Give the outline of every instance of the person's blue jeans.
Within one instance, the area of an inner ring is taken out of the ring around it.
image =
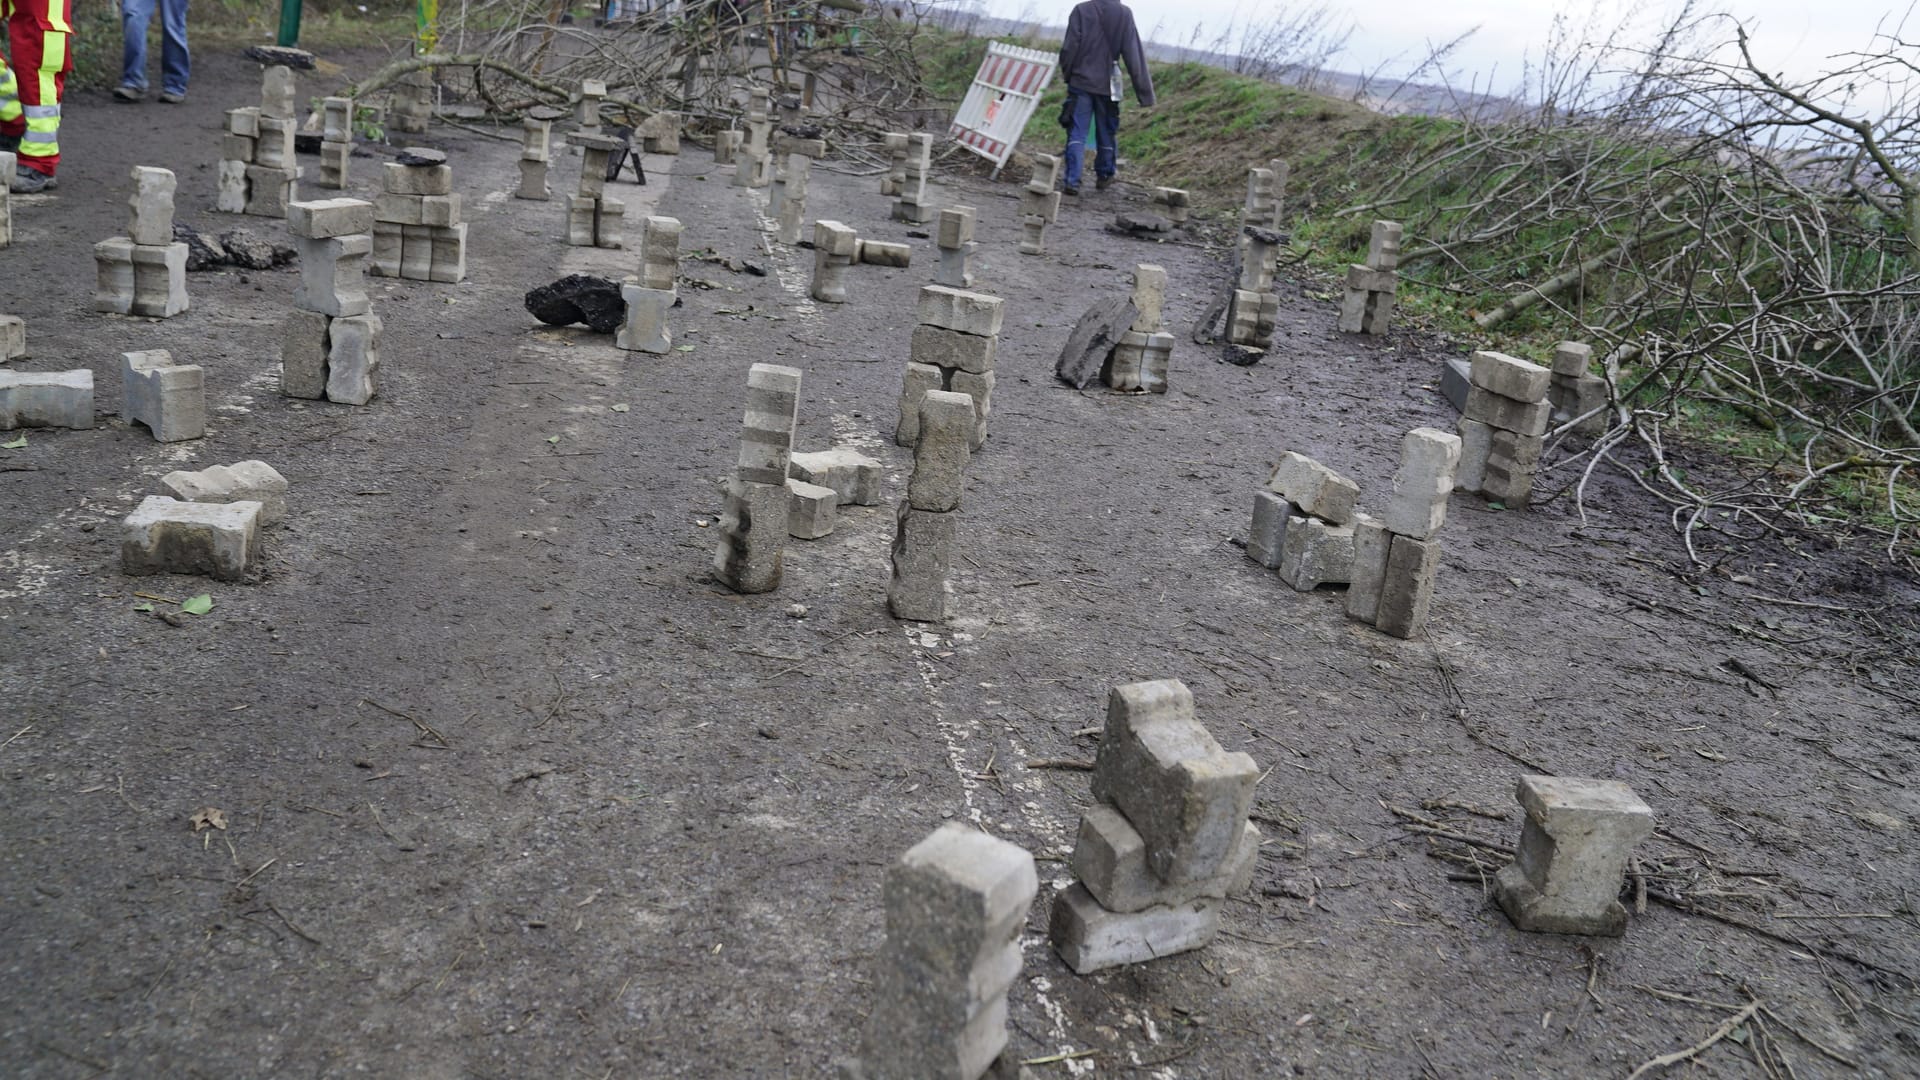
[[[187,88],[190,71],[190,56],[187,33],[188,0],[121,0],[123,20],[123,67],[122,84],[144,91],[148,85],[146,74],[148,28],[157,6],[161,19],[162,39],[162,90],[183,95]]]
[[[1084,150],[1091,128],[1096,142],[1095,171],[1098,177],[1109,178],[1117,172],[1117,135],[1119,124],[1119,104],[1105,94],[1091,94],[1070,88],[1069,95],[1073,102],[1072,125],[1068,131],[1063,182],[1066,187],[1078,188],[1082,181]]]

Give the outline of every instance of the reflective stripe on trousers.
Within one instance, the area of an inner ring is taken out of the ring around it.
[[[61,107],[57,105],[28,105],[23,107],[26,123],[26,129],[19,146],[19,154],[23,157],[54,158],[59,154],[58,133],[60,125]]]
[[[4,61],[0,61],[0,122],[19,120],[22,115],[22,109],[18,95],[18,83],[13,71],[5,66]]]

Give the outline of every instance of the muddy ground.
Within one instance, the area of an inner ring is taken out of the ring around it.
[[[472,224],[468,283],[375,282],[386,338],[379,397],[364,409],[279,397],[276,328],[294,289],[292,271],[191,274],[192,312],[164,323],[93,314],[90,244],[123,230],[129,166],[176,169],[182,222],[284,233],[284,226],[212,213],[221,109],[257,101],[257,69],[234,56],[203,55],[185,106],[71,101],[59,192],[16,202],[16,245],[0,253],[0,310],[26,316],[33,354],[16,369],[92,368],[101,423],[0,452],[0,849],[0,1070],[12,1076],[820,1077],[858,1045],[887,862],[945,819],[969,820],[1036,853],[1043,879],[1012,1001],[1011,1061],[1093,1052],[1032,1067],[1037,1076],[1614,1076],[1705,1039],[1752,996],[1767,1011],[1674,1072],[1746,1077],[1783,1058],[1798,1076],[1920,1074],[1916,669],[1897,628],[1917,599],[1869,543],[1751,547],[1710,573],[1691,568],[1659,505],[1632,482],[1601,472],[1583,524],[1564,500],[1522,513],[1455,498],[1428,642],[1398,642],[1344,619],[1339,589],[1295,594],[1236,547],[1269,461],[1293,448],[1353,475],[1378,507],[1406,429],[1453,420],[1435,387],[1448,344],[1400,330],[1383,342],[1342,337],[1317,286],[1286,285],[1280,347],[1244,370],[1182,339],[1166,397],[1069,391],[1049,375],[1073,318],[1147,260],[1171,271],[1170,317],[1184,329],[1226,277],[1218,247],[1118,239],[1101,225],[1144,194],[1130,184],[1067,203],[1044,258],[1017,255],[1016,184],[948,177],[942,196],[981,210],[981,287],[1008,300],[991,442],[973,460],[949,626],[898,624],[884,609],[891,507],[848,508],[830,539],[790,543],[779,592],[735,597],[708,581],[721,476],[732,464],[748,365],[773,360],[805,371],[799,447],[856,446],[885,459],[895,499],[910,458],[890,442],[915,290],[931,276],[932,242],[891,221],[875,180],[815,169],[810,212],[915,247],[910,270],[856,267],[852,304],[808,302],[809,251],[760,252],[766,193],[735,188],[702,148],[648,160],[648,186],[619,185],[632,222],[653,207],[686,223],[685,246],[768,263],[764,279],[687,257],[673,355],[622,354],[607,337],[540,327],[520,307],[524,290],[571,269],[631,272],[634,255],[565,248],[561,204],[514,201],[514,145],[439,125]],[[1267,767],[1255,813],[1266,834],[1253,896],[1229,903],[1222,938],[1204,951],[1080,979],[1044,945],[1045,908],[1088,795],[1086,773],[1026,763],[1089,759],[1109,686],[1163,676],[1187,681],[1212,732]],[[1511,789],[1526,771],[1623,779],[1655,808],[1662,831],[1640,849],[1650,901],[1618,941],[1519,934],[1480,882],[1502,856],[1421,828],[1507,845],[1519,834]],[[117,523],[166,471],[259,457],[289,477],[292,518],[269,537],[262,581],[244,585],[119,573]],[[167,446],[118,420],[119,352],[150,347],[206,367],[212,424],[205,439]],[[203,592],[213,611],[172,624],[136,605]],[[223,809],[227,829],[193,832],[190,814]],[[378,159],[359,157],[353,188],[370,192]]]

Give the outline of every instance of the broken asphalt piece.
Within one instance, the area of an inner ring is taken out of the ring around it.
[[[321,152],[324,134],[319,132],[296,132],[294,138],[296,152],[302,154],[317,154]]]
[[[572,115],[569,111],[554,106],[544,105],[538,105],[527,110],[526,117],[536,121],[551,122],[562,120]]]
[[[1253,225],[1244,225],[1243,230],[1244,234],[1259,243],[1276,246],[1287,246],[1290,242],[1290,234]]]
[[[790,125],[782,125],[779,130],[797,140],[811,140],[823,138],[825,133],[824,128],[816,124],[794,124]]]
[[[1097,302],[1080,318],[1071,332],[1056,364],[1056,377],[1077,389],[1082,389],[1098,376],[1107,358],[1121,337],[1128,331],[1138,314],[1129,295],[1121,295]]]
[[[411,146],[400,149],[395,159],[397,163],[409,166],[434,166],[446,164],[448,159],[445,151],[424,147]]]
[[[525,293],[524,303],[527,310],[543,323],[560,327],[582,322],[596,333],[615,333],[624,322],[626,307],[618,283],[596,276],[574,274]]]
[[[245,49],[244,56],[269,66],[280,65],[300,70],[313,70],[317,64],[315,54],[303,49],[280,46],[253,46]]]
[[[1112,231],[1128,235],[1140,236],[1170,233],[1174,225],[1169,219],[1157,214],[1142,212],[1128,212],[1117,215],[1112,226]]]
[[[1258,362],[1265,354],[1263,350],[1248,346],[1230,344],[1225,346],[1223,357],[1227,363],[1241,367],[1248,367]]]
[[[173,237],[175,241],[187,243],[188,249],[186,269],[190,271],[200,271],[224,265],[228,262],[228,254],[217,241],[202,234],[191,226],[176,221],[173,226]]]

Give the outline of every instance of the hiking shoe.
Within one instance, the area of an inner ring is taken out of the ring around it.
[[[11,192],[21,194],[35,194],[57,187],[57,182],[54,177],[24,166],[17,166],[14,176],[10,179],[9,188]]]
[[[1080,194],[1080,188],[1076,185],[1063,185],[1062,190],[1065,195],[1078,197]]]
[[[1115,177],[1111,176],[1099,176],[1096,181],[1096,190],[1101,191],[1105,191],[1114,183]]]
[[[144,89],[127,84],[123,84],[113,89],[112,96],[119,103],[136,103],[144,99],[145,93]]]
[[[158,95],[158,101],[165,104],[175,104],[182,103],[186,96],[184,91],[165,91]]]

